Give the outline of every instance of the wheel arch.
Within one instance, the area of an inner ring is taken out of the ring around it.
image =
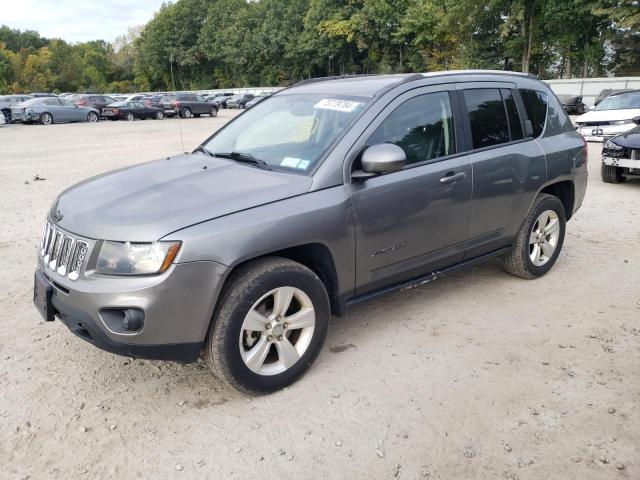
[[[572,216],[574,210],[575,200],[575,186],[572,180],[563,180],[561,181],[555,182],[544,187],[539,193],[539,195],[543,193],[552,195],[560,199],[564,207],[566,216],[566,220],[569,220]]]
[[[344,302],[342,302],[339,293],[338,276],[333,255],[328,247],[322,243],[312,242],[269,252],[252,257],[243,259],[232,267],[225,277],[224,282],[220,290],[220,294],[217,298],[221,298],[225,289],[229,284],[231,279],[239,268],[259,259],[267,257],[277,257],[286,258],[306,266],[318,276],[324,285],[330,301],[331,313],[337,316],[342,316],[344,313]]]

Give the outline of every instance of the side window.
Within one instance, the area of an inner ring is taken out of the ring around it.
[[[42,101],[46,105],[57,106],[58,106],[62,103],[56,98],[51,97],[53,98],[48,98]]]
[[[522,124],[512,92],[510,89],[501,89],[501,93],[507,113],[509,124],[511,140],[518,140],[524,137],[522,128]]]
[[[372,145],[382,143],[392,143],[398,145],[405,151],[408,164],[417,163],[455,153],[455,136],[451,104],[449,94],[445,92],[440,92],[416,96],[404,102],[391,113],[377,128],[368,140],[366,145]]]
[[[547,112],[547,96],[545,93],[538,91],[526,89],[521,89],[520,93],[529,119],[532,123],[534,135],[534,138],[540,137],[544,129]]]
[[[145,108],[144,104],[142,104],[142,103],[138,101],[139,102],[134,102],[134,105],[135,107],[140,109],[141,108]]]
[[[196,95],[196,100],[199,102],[205,102],[205,101],[204,97],[200,95]]]
[[[473,148],[476,149],[509,142],[510,141],[508,121],[505,109],[499,89],[470,89],[464,91],[464,97],[470,121],[473,144]]]

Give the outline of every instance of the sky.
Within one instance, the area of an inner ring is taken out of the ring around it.
[[[14,29],[38,31],[42,36],[49,38],[60,38],[72,42],[101,39],[111,42],[118,36],[126,33],[128,28],[147,23],[161,6],[164,0],[0,0],[0,25],[4,24]]]

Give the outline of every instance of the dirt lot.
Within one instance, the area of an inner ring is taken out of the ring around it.
[[[606,186],[599,178],[600,144],[590,145],[590,181],[585,204],[569,225],[564,249],[554,269],[543,279],[527,282],[505,274],[496,263],[480,266],[410,291],[392,294],[354,309],[346,318],[335,319],[325,347],[314,367],[294,386],[271,396],[249,399],[222,386],[201,363],[187,365],[126,359],[103,352],[73,336],[60,322],[43,323],[31,303],[34,264],[43,222],[50,203],[62,189],[90,175],[181,151],[176,120],[48,126],[12,126],[0,128],[0,258],[0,479],[208,478],[465,479],[640,479],[640,182]],[[219,119],[200,118],[182,122],[185,149],[191,149],[232,115],[227,110]]]

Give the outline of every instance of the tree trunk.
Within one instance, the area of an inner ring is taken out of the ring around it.
[[[567,69],[567,73],[566,78],[572,78],[572,69],[571,52],[571,48],[569,47],[567,54],[567,61],[566,65]]]

